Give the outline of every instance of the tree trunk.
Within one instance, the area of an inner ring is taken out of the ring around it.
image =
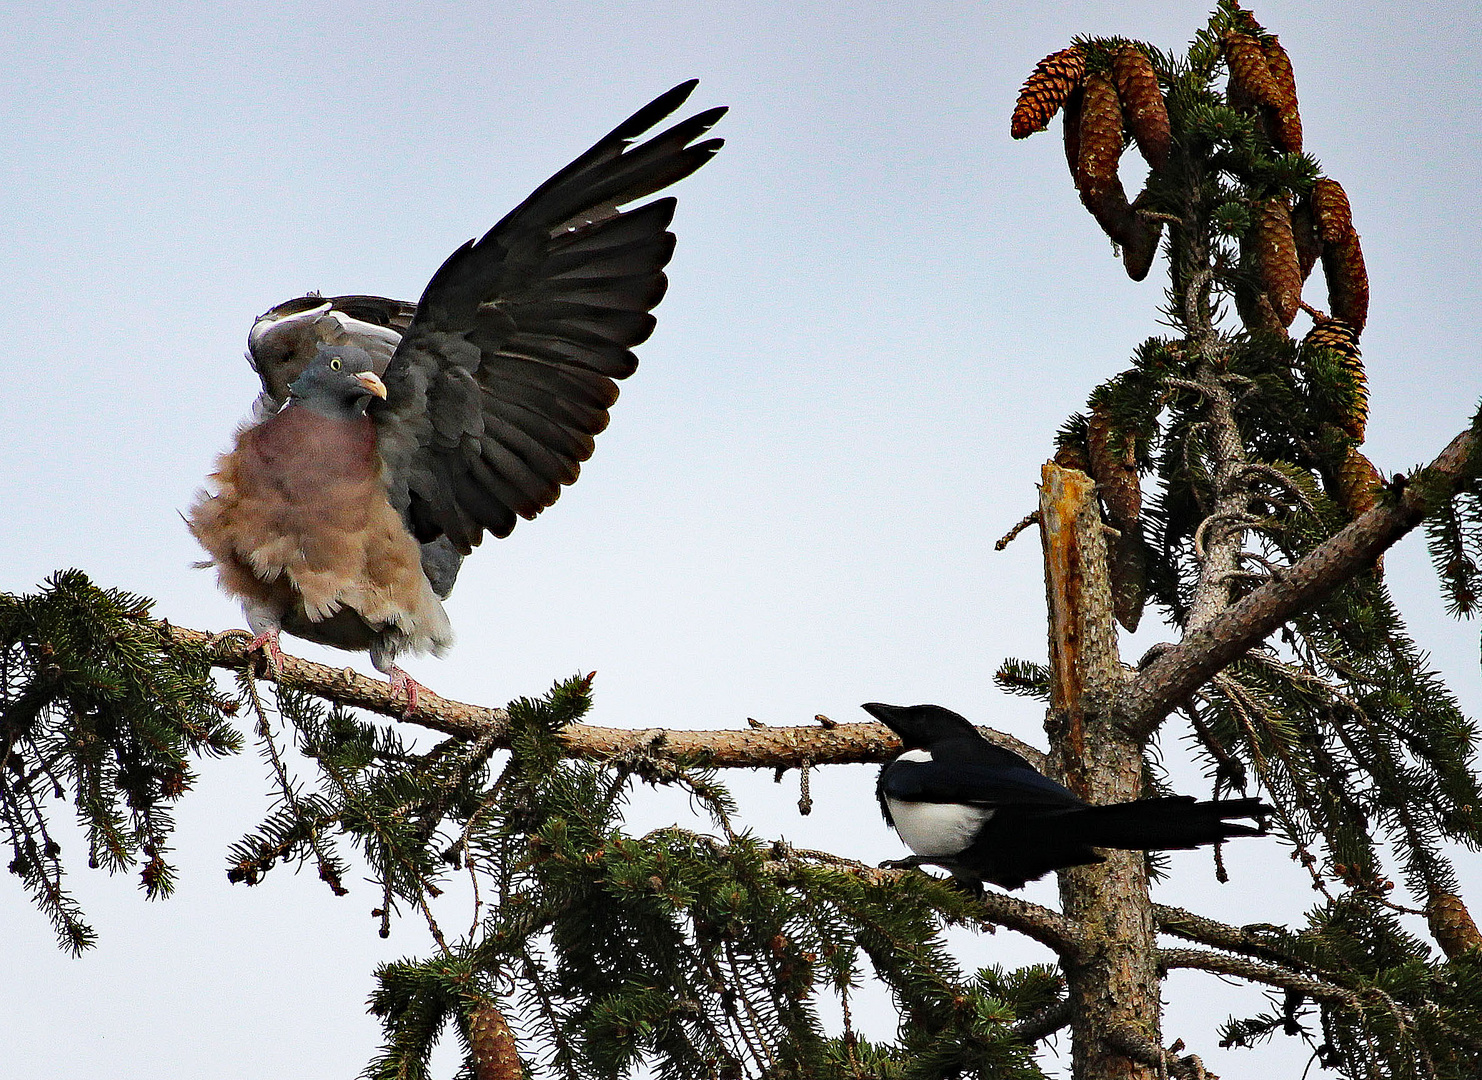
[[[1053,703],[1046,724],[1051,744],[1050,764],[1077,795],[1096,804],[1135,800],[1142,792],[1143,755],[1141,742],[1114,723],[1110,705],[1126,676],[1117,652],[1103,530],[1092,481],[1082,473],[1047,464],[1043,467],[1040,510],[1046,572]],[[1072,1013],[1072,1056],[1074,1080],[1152,1080],[1158,1070],[1118,1049],[1132,1043],[1161,1046],[1154,927],[1143,852],[1108,852],[1106,863],[1059,872],[1063,913],[1084,935],[1085,950],[1076,962],[1065,961]]]

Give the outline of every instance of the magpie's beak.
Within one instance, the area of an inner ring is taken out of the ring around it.
[[[387,390],[381,379],[374,372],[367,371],[358,373],[354,376],[356,380],[366,391],[374,396],[383,400],[387,399]]]
[[[864,703],[861,707],[873,717],[888,727],[909,746],[910,740],[908,733],[909,728],[901,725],[901,714],[906,711],[906,707],[889,705],[880,703]]]

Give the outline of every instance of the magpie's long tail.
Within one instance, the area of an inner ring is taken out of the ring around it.
[[[1141,850],[1193,848],[1239,836],[1263,835],[1266,831],[1266,818],[1274,809],[1254,798],[1200,802],[1189,796],[1171,796],[1105,806],[1087,807],[1073,813],[1076,839],[1094,847]],[[1229,819],[1253,819],[1255,826],[1236,823]]]

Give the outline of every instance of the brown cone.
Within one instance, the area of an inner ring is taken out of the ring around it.
[[[1119,47],[1114,54],[1112,72],[1113,81],[1124,112],[1126,124],[1136,141],[1140,152],[1153,170],[1161,170],[1166,166],[1171,148],[1171,129],[1167,108],[1154,71],[1146,53],[1139,47],[1129,43]]]
[[[1303,283],[1307,280],[1320,257],[1322,244],[1317,228],[1310,196],[1304,196],[1297,201],[1291,216],[1294,239],[1297,249],[1299,268]]]
[[[1141,281],[1147,277],[1156,256],[1163,229],[1163,223],[1138,213],[1150,200],[1146,188],[1131,205],[1132,221],[1127,227],[1126,237],[1122,242],[1122,256],[1126,272],[1133,281]]]
[[[1124,146],[1121,105],[1114,86],[1107,76],[1092,73],[1085,80],[1082,97],[1075,174],[1081,200],[1109,237],[1119,245],[1136,247],[1140,253],[1147,242],[1139,218],[1129,204],[1117,171],[1118,162]]]
[[[1353,390],[1352,398],[1344,404],[1344,413],[1340,421],[1343,430],[1357,442],[1362,443],[1365,436],[1368,401],[1367,383],[1358,342],[1358,336],[1352,326],[1339,319],[1325,319],[1317,322],[1301,342],[1304,357],[1317,350],[1328,350],[1350,376]]]
[[[1046,128],[1049,122],[1070,96],[1080,85],[1085,72],[1085,55],[1078,46],[1073,46],[1047,56],[1039,62],[1022,87],[1011,120],[1011,136],[1016,139],[1021,139]]]
[[[1273,144],[1287,153],[1300,153],[1303,145],[1302,123],[1299,113],[1294,72],[1288,55],[1275,35],[1270,35],[1260,43],[1275,93],[1275,100],[1268,106],[1268,128]]]
[[[1341,502],[1351,519],[1355,519],[1373,507],[1377,502],[1382,478],[1370,460],[1355,447],[1350,447],[1340,468],[1339,477],[1339,491]]]
[[[1356,333],[1361,334],[1366,324],[1369,302],[1369,283],[1358,235],[1353,233],[1343,242],[1325,244],[1322,255],[1322,261],[1329,294],[1329,313],[1352,325]]]
[[[1084,444],[1077,442],[1064,442],[1057,446],[1053,459],[1054,463],[1061,468],[1075,470],[1091,475],[1091,468],[1088,454]]]
[[[1100,487],[1099,492],[1114,526],[1120,527],[1123,522],[1135,521],[1140,517],[1141,495],[1135,464],[1135,442],[1132,436],[1116,436],[1109,415],[1099,408],[1092,412],[1087,425],[1087,450],[1091,474]],[[1113,442],[1124,444],[1114,449]]]
[[[1354,233],[1350,202],[1341,184],[1329,178],[1321,178],[1314,183],[1310,197],[1319,236],[1323,243],[1338,243]]]
[[[1080,129],[1082,114],[1083,91],[1078,87],[1066,100],[1062,117],[1064,150],[1071,177],[1075,182],[1077,175],[1080,144]]]
[[[1283,328],[1290,326],[1299,309],[1303,281],[1286,198],[1271,198],[1257,204],[1251,239],[1254,246],[1253,259],[1273,312]]]
[[[1120,534],[1108,549],[1114,616],[1129,632],[1136,629],[1143,609],[1146,589],[1146,570],[1143,559],[1140,485],[1135,464],[1135,443],[1130,435],[1117,440],[1110,418],[1100,409],[1095,409],[1087,422],[1087,450],[1090,472],[1110,523]],[[1121,448],[1114,450],[1113,441],[1125,442]]]
[[[1223,51],[1229,71],[1231,88],[1256,104],[1274,108],[1279,107],[1281,95],[1271,72],[1266,54],[1257,40],[1246,34],[1227,31],[1222,38]]]
[[[1247,330],[1287,336],[1288,321],[1284,321],[1268,288],[1261,231],[1264,204],[1256,204],[1253,224],[1240,239],[1239,247],[1240,255],[1239,274],[1235,284],[1234,297],[1237,310]]]
[[[1461,898],[1451,893],[1437,891],[1432,893],[1426,912],[1431,933],[1448,958],[1454,958],[1465,952],[1482,944],[1482,937]]]
[[[1084,80],[1076,175],[1077,188],[1084,202],[1095,212],[1093,203],[1098,202],[1115,189],[1125,199],[1117,173],[1118,162],[1125,146],[1121,104],[1114,84],[1104,75],[1093,73]]]
[[[503,1016],[491,1003],[481,1002],[469,1010],[468,1017],[474,1080],[520,1080],[523,1072],[514,1036]]]

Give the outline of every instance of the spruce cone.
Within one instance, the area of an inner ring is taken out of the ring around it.
[[[521,1080],[523,1071],[514,1036],[503,1016],[493,1004],[485,1001],[471,1008],[468,1015],[470,1045],[475,1080]]]
[[[1121,105],[1114,86],[1107,76],[1092,73],[1085,80],[1081,102],[1081,119],[1077,140],[1076,183],[1082,202],[1113,241],[1131,251],[1126,263],[1130,274],[1139,269],[1145,275],[1155,253],[1160,225],[1156,234],[1148,235],[1149,222],[1137,215],[1129,204],[1117,171],[1118,162],[1124,146]],[[1067,134],[1067,152],[1070,148],[1070,140]]]
[[[1139,150],[1150,167],[1155,171],[1165,168],[1171,148],[1171,131],[1168,113],[1154,70],[1145,52],[1134,44],[1123,44],[1114,54],[1112,74],[1115,87],[1123,108],[1127,127],[1137,142]]]
[[[1310,198],[1319,236],[1323,244],[1340,243],[1354,233],[1350,203],[1345,191],[1337,181],[1327,178],[1321,178],[1314,183]]]
[[[1344,431],[1357,442],[1362,443],[1364,439],[1368,406],[1367,382],[1358,343],[1358,336],[1352,326],[1339,319],[1325,319],[1317,322],[1304,338],[1302,344],[1304,357],[1316,350],[1326,350],[1334,354],[1337,361],[1352,378],[1353,397],[1344,404],[1340,423]]]
[[[1073,46],[1047,56],[1039,62],[1021,89],[1011,121],[1011,134],[1014,139],[1022,139],[1046,128],[1049,122],[1070,96],[1080,85],[1085,73],[1085,55],[1079,47]]]
[[[1261,42],[1276,99],[1269,105],[1268,126],[1273,144],[1287,153],[1301,153],[1303,140],[1302,123],[1300,117],[1293,69],[1288,55],[1275,35],[1271,35]]]
[[[1242,96],[1255,104],[1278,109],[1282,95],[1270,70],[1266,54],[1257,40],[1246,34],[1227,31],[1222,38],[1223,51],[1229,71],[1232,94],[1237,100]]]
[[[1251,237],[1253,260],[1273,312],[1283,328],[1290,326],[1299,308],[1303,280],[1288,205],[1285,198],[1271,198],[1257,204]]]
[[[1299,267],[1302,281],[1306,281],[1320,257],[1322,244],[1318,231],[1310,196],[1305,196],[1298,200],[1291,214],[1292,229],[1297,250]]]
[[[1356,519],[1377,504],[1382,478],[1370,460],[1355,447],[1350,447],[1340,469],[1338,478],[1340,500],[1351,519]]]
[[[1163,229],[1163,223],[1137,213],[1150,201],[1146,187],[1131,206],[1132,221],[1128,227],[1126,239],[1122,243],[1122,255],[1126,271],[1132,281],[1141,281],[1147,276],[1155,259]]]
[[[1369,282],[1358,236],[1355,232],[1348,241],[1338,244],[1325,244],[1322,259],[1329,295],[1329,311],[1331,315],[1352,325],[1356,333],[1361,334],[1366,324],[1369,301]]]
[[[1428,923],[1432,934],[1448,958],[1453,958],[1482,944],[1482,937],[1461,898],[1451,893],[1437,891],[1432,893],[1426,911]]]
[[[1084,81],[1076,175],[1076,183],[1083,202],[1096,214],[1096,206],[1114,191],[1126,202],[1117,171],[1118,163],[1124,147],[1121,104],[1114,84],[1103,74],[1090,74]]]
[[[1077,176],[1080,144],[1080,129],[1082,114],[1083,91],[1079,87],[1066,99],[1062,118],[1064,151],[1071,176],[1074,182]]]
[[[1110,524],[1121,534],[1108,547],[1109,564],[1114,616],[1129,632],[1136,630],[1143,609],[1146,590],[1146,570],[1142,544],[1141,491],[1135,463],[1135,444],[1131,435],[1122,435],[1123,447],[1113,450],[1115,435],[1110,417],[1099,408],[1092,413],[1087,426],[1087,447],[1090,470]]]
[[[1077,442],[1062,442],[1057,447],[1053,459],[1054,463],[1061,468],[1079,471],[1087,475],[1091,475],[1091,468],[1088,453],[1084,444]]]
[[[1246,283],[1242,282],[1237,284],[1234,295],[1237,311],[1247,330],[1284,336],[1288,336],[1286,327],[1282,323],[1265,292]]]
[[[1261,232],[1263,203],[1255,205],[1252,225],[1240,239],[1239,248],[1240,253],[1239,272],[1235,282],[1234,297],[1237,310],[1246,328],[1250,331],[1287,336],[1287,324],[1278,311],[1268,286]]]
[[[1341,185],[1324,177],[1314,184],[1311,197],[1318,233],[1323,242],[1322,260],[1329,293],[1329,313],[1351,325],[1360,335],[1366,324],[1369,301],[1369,284],[1359,237],[1353,226],[1350,203]]]

